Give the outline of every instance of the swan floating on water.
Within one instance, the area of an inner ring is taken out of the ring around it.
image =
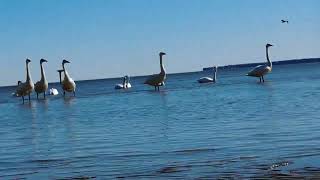
[[[121,84],[116,84],[115,89],[127,89],[132,87],[129,81],[130,80],[129,75],[128,77],[127,75],[123,77],[123,83]]]
[[[247,76],[258,77],[259,77],[261,83],[262,80],[264,83],[265,79],[264,81],[264,75],[265,75],[270,72],[272,71],[272,63],[269,58],[268,51],[269,47],[273,46],[273,45],[268,43],[267,45],[266,43],[266,54],[267,64],[265,65],[261,65],[257,66],[247,74]]]
[[[69,61],[65,60],[64,61],[63,59],[62,64],[64,75],[64,79],[61,83],[63,91],[64,97],[65,95],[66,90],[68,92],[73,92],[74,97],[75,95],[76,85],[74,81],[69,75],[66,69],[65,70],[65,65],[66,63],[70,63]]]
[[[144,83],[145,84],[152,86],[153,86],[156,88],[154,89],[159,91],[159,86],[164,86],[164,82],[166,78],[166,73],[163,65],[162,58],[162,57],[167,54],[163,52],[161,52],[159,53],[160,59],[160,68],[161,70],[159,74],[155,74],[150,76]]]
[[[46,78],[45,73],[43,66],[44,61],[45,62],[49,62],[47,60],[43,59],[40,60],[41,74],[41,80],[36,83],[34,87],[34,89],[37,95],[37,99],[38,99],[38,95],[42,93],[44,94],[44,100],[45,98],[46,92],[48,88],[48,82]]]
[[[58,90],[54,88],[52,88],[49,90],[49,94],[54,96],[59,94]]]
[[[16,90],[16,94],[18,97],[22,97],[23,102],[24,104],[24,96],[27,96],[28,94],[29,100],[30,103],[30,95],[34,89],[34,84],[33,84],[29,69],[29,64],[31,61],[30,59],[26,59],[26,71],[27,73],[26,77],[26,81],[27,82],[23,83],[20,82]]]
[[[199,79],[198,80],[199,83],[215,83],[216,81],[217,70],[217,66],[214,66],[213,69],[214,75],[213,73],[213,78],[207,77],[203,77]]]

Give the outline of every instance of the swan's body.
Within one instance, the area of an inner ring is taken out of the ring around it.
[[[154,86],[156,91],[157,88],[159,91],[159,86],[163,86],[164,84],[164,82],[166,78],[166,74],[163,64],[162,59],[163,55],[167,55],[163,52],[161,52],[159,53],[160,59],[160,68],[161,70],[159,74],[155,74],[150,76],[144,83],[145,84],[149,84],[147,85]]]
[[[54,88],[52,88],[49,90],[49,94],[54,96],[59,94],[58,90]]]
[[[64,78],[62,82],[61,81],[62,88],[64,92],[64,96],[65,94],[65,92],[73,92],[74,96],[75,96],[76,85],[74,81],[69,75],[66,69],[65,70],[65,65],[66,63],[70,63],[69,61],[65,60],[63,60],[62,65],[64,74]]]
[[[129,81],[130,80],[129,75],[128,77],[127,75],[123,77],[123,83],[121,84],[116,84],[115,89],[127,89],[132,87]]]
[[[44,100],[45,98],[45,94],[48,88],[48,82],[46,78],[45,73],[43,66],[43,62],[47,62],[47,60],[43,59],[40,60],[41,74],[41,80],[39,81],[35,84],[35,89],[34,87],[36,94],[37,92],[37,98],[38,100],[38,95],[42,93],[44,94]]]
[[[199,79],[198,80],[199,83],[215,83],[216,81],[217,68],[215,65],[213,68],[214,74],[212,78],[210,77],[203,77]]]
[[[264,75],[265,75],[270,72],[272,71],[272,63],[269,58],[268,53],[269,46],[270,47],[274,45],[268,44],[266,46],[266,54],[267,64],[265,65],[261,65],[257,66],[252,70],[249,72],[248,72],[247,76],[258,77],[260,78],[260,83],[262,79],[263,83],[264,81]]]
[[[26,78],[26,82],[24,83],[19,83],[19,84],[16,91],[16,95],[20,97],[22,97],[23,101],[24,104],[24,96],[29,96],[29,103],[30,101],[30,95],[34,89],[34,85],[32,81],[29,69],[29,63],[32,61],[28,59],[26,61],[26,69],[27,73]]]

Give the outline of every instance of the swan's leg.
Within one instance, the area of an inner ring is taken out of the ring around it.
[[[156,88],[158,87],[154,86],[155,87],[155,91],[158,89]]]
[[[63,93],[63,96],[65,96],[65,90]]]
[[[158,91],[160,91],[160,87],[158,86],[157,85]]]
[[[24,96],[21,96],[23,101],[23,105],[24,103]]]
[[[264,77],[263,75],[262,78],[263,82],[265,82]]]
[[[260,81],[261,84],[262,79],[261,81],[261,77],[259,77]]]
[[[37,94],[37,100],[38,98],[38,92]]]
[[[30,98],[31,100],[30,95],[29,93],[28,98],[29,96],[29,101],[30,103]]]
[[[46,99],[46,96],[44,91],[44,99]]]
[[[75,91],[73,91],[73,94],[75,98]]]

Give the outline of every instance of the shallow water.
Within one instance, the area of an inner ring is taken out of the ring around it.
[[[244,68],[236,70],[218,70],[218,84],[199,85],[196,81],[200,76],[206,76],[208,72],[203,72],[169,75],[166,87],[157,92],[142,83],[145,77],[131,78],[133,88],[129,90],[114,90],[114,85],[122,80],[116,79],[78,82],[77,96],[64,98],[60,95],[43,100],[36,101],[33,94],[31,103],[22,104],[20,98],[11,97],[14,87],[0,87],[0,179],[60,179],[93,178],[102,179],[109,178],[148,179],[152,178],[167,179],[182,178],[186,179],[201,178],[232,178],[291,177],[320,177],[320,129],[319,116],[320,104],[318,100],[320,96],[320,64],[312,64],[275,66],[273,72],[265,78],[267,82],[263,84],[258,83],[258,79],[244,76],[248,69]],[[60,89],[57,83],[50,86]]]

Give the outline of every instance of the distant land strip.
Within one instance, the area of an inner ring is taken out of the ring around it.
[[[271,63],[274,65],[284,65],[293,64],[310,63],[318,63],[320,62],[320,58],[308,58],[304,59],[299,59],[289,60],[275,61]],[[232,69],[248,67],[253,67],[258,65],[265,64],[265,62],[261,62],[263,63],[255,63],[239,64],[233,65],[219,66],[219,69]],[[213,67],[206,67],[202,69],[204,70],[203,71],[213,70]]]

